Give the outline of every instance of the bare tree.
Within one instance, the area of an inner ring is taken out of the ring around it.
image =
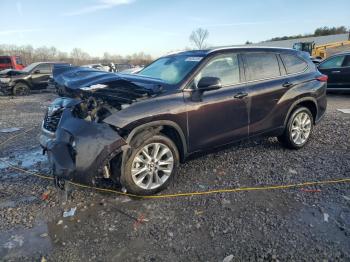
[[[206,29],[200,28],[195,29],[197,30],[193,30],[189,38],[192,43],[199,49],[202,49],[206,47],[205,41],[209,36],[209,31]]]
[[[74,48],[71,52],[71,58],[73,59],[73,63],[76,64],[80,65],[83,64],[88,63],[90,58],[89,54],[83,51],[82,49],[78,48]]]

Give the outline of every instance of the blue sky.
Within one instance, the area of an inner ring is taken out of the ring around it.
[[[325,1],[319,0],[246,0],[242,1],[228,0],[175,0],[61,0],[57,1],[39,0],[0,0],[1,19],[0,28],[0,44],[14,44],[21,45],[30,44],[35,47],[44,46],[54,46],[63,51],[69,51],[76,46],[93,55],[102,56],[105,51],[115,54],[125,55],[142,51],[156,57],[172,51],[190,47],[189,36],[192,30],[198,27],[202,27],[209,30],[208,44],[216,46],[225,45],[242,44],[247,40],[256,42],[279,36],[313,32],[315,28],[322,26],[350,26],[350,0]]]

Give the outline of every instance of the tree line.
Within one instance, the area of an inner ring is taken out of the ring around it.
[[[326,26],[318,28],[311,34],[302,34],[290,36],[276,37],[272,38],[266,41],[277,41],[284,40],[301,38],[308,37],[313,37],[331,35],[338,34],[342,34],[349,33],[349,31],[345,26],[333,27],[329,27]]]
[[[34,48],[30,45],[22,45],[24,46],[1,44],[0,47],[0,55],[17,55],[21,57],[24,63],[24,64],[28,65],[34,62],[53,61],[61,61],[69,63],[76,65],[82,65],[87,64],[100,63],[107,64],[111,62],[116,63],[126,63],[134,65],[147,65],[153,60],[151,56],[143,52],[135,53],[131,55],[121,56],[123,55],[112,54],[105,52],[102,57],[95,57],[90,55],[86,52],[79,48],[74,48],[70,53],[61,51],[54,47],[48,47],[44,46],[36,48]]]

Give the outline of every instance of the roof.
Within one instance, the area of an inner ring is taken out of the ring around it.
[[[199,50],[193,50],[176,52],[166,55],[168,56],[172,56],[176,55],[176,56],[180,55],[189,56],[205,56],[211,53],[228,50],[244,50],[265,51],[295,51],[295,50],[288,48],[271,47],[267,46],[249,46],[245,45],[243,46],[230,46],[214,47],[209,49]]]

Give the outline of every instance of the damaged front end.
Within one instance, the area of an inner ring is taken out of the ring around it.
[[[89,73],[84,72],[84,77],[78,73],[79,69],[66,70],[54,79],[57,86],[63,86],[67,89],[72,89],[74,94],[71,98],[65,97],[58,98],[49,106],[42,125],[42,133],[40,137],[40,143],[47,154],[54,178],[73,181],[91,185],[95,185],[98,178],[115,178],[116,174],[112,174],[110,166],[113,159],[127,147],[127,143],[121,135],[119,128],[103,122],[105,118],[119,111],[137,101],[155,95],[154,90],[148,89],[121,78],[117,74],[107,73],[102,74],[93,70]]]
[[[51,166],[53,175],[58,178],[68,180],[80,182],[87,184],[95,184],[96,179],[102,175],[107,178],[110,176],[109,161],[121,151],[122,146],[126,144],[125,140],[120,136],[116,130],[107,124],[90,121],[91,117],[84,119],[80,118],[77,107],[80,111],[81,101],[75,99],[65,98],[57,98],[50,107],[43,123],[43,133],[40,138],[41,144],[48,155],[49,162]],[[66,103],[69,105],[60,106]]]

